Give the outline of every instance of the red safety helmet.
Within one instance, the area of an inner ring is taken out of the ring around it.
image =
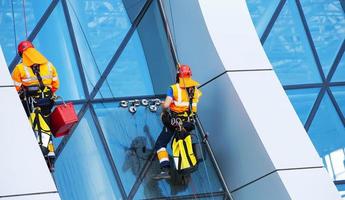
[[[190,78],[192,76],[192,72],[189,66],[187,65],[180,65],[179,69],[178,70],[178,74],[179,78]]]
[[[26,49],[30,48],[34,48],[33,44],[29,41],[23,41],[19,43],[18,48],[18,54],[21,56]]]

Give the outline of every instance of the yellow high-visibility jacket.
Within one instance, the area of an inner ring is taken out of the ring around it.
[[[40,85],[39,84],[39,82],[31,67],[26,66],[22,63],[19,63],[15,68],[12,73],[12,78],[14,81],[15,86],[17,90],[18,92],[22,86]],[[49,62],[40,65],[40,76],[42,77],[42,81],[44,85],[51,88],[52,92],[55,92],[59,87],[59,81],[57,72],[54,66]]]
[[[171,85],[171,87],[173,91],[173,101],[170,105],[170,110],[177,113],[181,113],[185,112],[189,110],[189,99],[187,90],[185,88],[181,88],[179,84],[177,83],[178,84]],[[197,105],[199,101],[199,99],[202,95],[201,91],[199,89],[195,88],[195,90],[192,102],[192,112],[197,112]]]

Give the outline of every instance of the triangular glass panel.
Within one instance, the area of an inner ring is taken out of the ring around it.
[[[43,1],[38,3],[34,0],[27,0],[23,1],[17,0],[12,0],[10,1],[1,1],[0,24],[0,45],[4,53],[7,64],[10,64],[17,52],[17,47],[18,43],[26,38],[26,28],[28,36],[37,24],[40,19],[52,1],[51,0]],[[25,9],[25,18],[24,15],[24,7]]]
[[[101,87],[97,97],[106,98],[133,96],[150,95],[154,94],[153,87],[151,78],[146,59],[144,53],[142,45],[137,32],[135,32],[125,48],[109,74]]]
[[[62,199],[83,199],[87,200],[102,199],[121,199],[121,195],[104,149],[96,127],[89,111],[88,110],[80,121],[76,129],[58,158],[55,164],[55,170],[54,175],[56,184]]]
[[[331,90],[344,116],[345,116],[345,86],[339,86],[335,87],[332,87]]]
[[[126,34],[131,26],[131,24],[122,0],[106,0],[102,1],[96,0],[81,1],[75,0],[67,1],[67,3],[75,32],[80,52],[82,58],[85,71],[90,79],[95,84],[94,80],[96,80],[100,77],[100,73],[89,73],[88,70],[95,71],[95,68],[101,72],[103,71],[118,48]],[[90,55],[95,61],[95,65],[93,60],[90,60]]]
[[[288,85],[312,83],[317,83],[322,82],[309,44],[307,38],[295,1],[291,0],[288,0],[285,4],[270,33],[264,44],[264,48],[272,64],[274,69],[283,85]]]
[[[345,54],[343,54],[342,58],[338,64],[337,68],[332,78],[332,82],[344,82],[345,80]]]
[[[300,89],[286,90],[286,92],[292,104],[302,123],[305,124],[306,121],[309,115],[317,97],[320,91],[320,88],[314,88],[310,89]]]
[[[344,30],[345,24],[345,17],[343,8],[340,2],[342,1],[318,0],[319,1],[311,0],[303,0],[301,2],[306,20],[316,48],[323,70],[326,76],[329,72],[337,53],[341,45],[345,38],[345,34]]]
[[[170,173],[171,173],[171,179],[158,181],[153,179],[153,176],[159,173],[160,169],[158,161],[154,160],[151,164],[142,181],[134,198],[135,199],[148,199],[152,198],[156,199],[168,197],[187,196],[191,199],[193,199],[198,195],[202,194],[209,195],[209,199],[216,198],[219,194],[223,192],[219,177],[217,175],[211,160],[207,152],[204,156],[204,161],[199,162],[197,170],[191,174],[191,178],[186,181],[172,169]],[[206,146],[202,145],[201,144],[201,148],[206,152]],[[197,135],[200,133],[194,133]],[[170,147],[168,147],[168,148],[170,152]]]
[[[261,37],[264,32],[276,9],[278,4],[279,4],[280,0],[246,0],[247,4],[252,20],[254,24],[259,37]]]
[[[143,106],[137,107],[137,110],[135,114],[131,114],[128,110],[128,108],[123,108],[119,106],[119,102],[94,104],[96,114],[110,150],[125,190],[128,194],[139,175],[144,165],[149,159],[152,154],[156,139],[162,128],[159,116],[159,112],[151,112],[148,108]]]
[[[344,159],[345,137],[345,128],[341,121],[339,116],[336,111],[327,93],[326,93],[324,97],[309,129],[308,133],[316,149],[321,157],[325,160],[331,158],[330,163],[326,162],[326,168],[327,168],[334,173],[334,179],[344,179],[345,177]]]
[[[61,96],[65,100],[73,100],[84,99],[85,97],[75,56],[69,33],[65,19],[64,14],[61,3],[58,4],[38,34],[33,42],[35,46],[56,68],[59,75],[60,84],[60,88],[57,92],[57,95]]]
[[[123,3],[125,7],[129,17],[132,23],[134,20],[138,15],[147,1],[145,0],[123,0]]]

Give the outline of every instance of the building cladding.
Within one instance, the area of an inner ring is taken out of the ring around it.
[[[151,112],[143,107],[139,107],[134,115],[118,105],[121,100],[148,98],[149,99],[162,98],[170,84],[175,81],[176,65],[177,60],[191,64],[195,77],[200,78],[201,83],[209,80],[193,63],[201,62],[203,56],[208,58],[214,56],[214,47],[207,46],[196,55],[189,48],[184,48],[183,43],[189,43],[195,35],[196,40],[202,38],[204,32],[212,32],[211,17],[199,22],[198,15],[192,12],[196,10],[206,16],[208,3],[195,1],[158,0],[87,0],[83,1],[71,0],[54,0],[37,2],[33,0],[0,0],[0,43],[10,70],[20,61],[16,53],[17,43],[27,38],[57,67],[61,84],[58,95],[75,104],[80,120],[70,136],[54,139],[57,153],[56,170],[54,177],[61,199],[166,199],[170,198],[187,199],[199,198],[204,199],[225,199],[229,189],[234,195],[234,200],[247,197],[239,191],[247,185],[245,178],[232,176],[236,181],[232,182],[226,187],[209,150],[205,144],[201,145],[205,152],[205,161],[200,163],[199,167],[188,184],[180,185],[179,180],[161,181],[153,181],[151,176],[159,171],[158,163],[152,159],[152,149],[162,126],[158,113]],[[344,0],[246,0],[247,5],[261,43],[277,76],[334,183],[341,194],[345,192],[345,123],[345,29]],[[204,89],[205,98],[211,93],[213,88],[228,84],[228,79],[232,81],[233,95],[241,99],[250,94],[237,91],[239,87],[246,89],[241,82],[248,79],[247,75],[235,74],[236,70],[230,66],[223,72],[217,70],[221,63],[207,61],[204,65],[211,64],[215,66],[215,70],[210,72],[217,80]],[[258,165],[257,171],[262,170],[263,177],[257,178],[253,171],[253,180],[262,180],[263,184],[280,183],[276,178],[287,176],[286,171],[277,169],[277,163],[272,162],[274,166]],[[270,67],[256,66],[253,73],[262,75],[263,79],[258,79],[260,87],[276,88],[265,81],[275,76]],[[213,126],[205,115],[209,110],[204,108],[200,111],[201,119],[206,128]],[[250,106],[236,105],[228,105],[224,102],[224,106],[216,109],[221,113],[223,107],[240,106],[250,114]],[[195,32],[184,26],[183,22],[188,25],[197,22]],[[222,26],[226,26],[228,20],[230,24],[235,19],[223,19]],[[246,152],[232,152],[232,155],[246,156]],[[227,161],[219,161],[224,175],[229,176],[222,167]],[[257,128],[257,124],[247,124],[248,130]],[[237,158],[231,157],[231,162],[242,162],[241,157]],[[218,51],[216,32],[212,39]],[[263,146],[267,145],[263,134],[260,132]],[[244,170],[256,171],[255,167],[250,168],[243,166]],[[274,157],[269,149],[264,149],[270,157]],[[248,187],[241,191],[253,192],[252,188]],[[217,137],[215,133],[210,133],[210,139]],[[228,121],[233,115],[223,115]],[[218,152],[216,147],[215,154],[225,154],[228,152]],[[272,98],[285,99],[272,94]],[[222,132],[221,128],[209,129]],[[211,141],[211,147],[219,143]],[[200,102],[206,106],[211,106],[204,102]],[[227,131],[234,131],[230,126]],[[245,6],[243,12],[248,12]],[[203,23],[207,24],[208,31]],[[204,39],[210,39],[208,35]]]

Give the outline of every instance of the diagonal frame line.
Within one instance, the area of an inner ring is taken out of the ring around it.
[[[273,26],[275,23],[284,6],[286,2],[286,0],[281,0],[277,6],[277,7],[270,20],[265,30],[260,39],[262,45],[264,44],[273,27]]]
[[[138,15],[133,22],[133,23],[120,45],[116,51],[114,55],[108,64],[106,68],[100,77],[86,101],[87,103],[83,106],[78,114],[78,119],[80,119],[84,116],[86,109],[90,103],[94,98],[107,77],[115,65],[115,64],[123,51],[140,22],[146,12],[151,4],[153,0],[147,0],[147,1]],[[71,132],[68,136],[64,137],[60,144],[56,150],[56,160],[62,151],[66,145],[71,136],[73,135],[75,127],[79,124],[79,122],[74,125],[74,126],[71,131]]]
[[[324,95],[325,95],[327,89],[324,85],[324,87],[322,87],[314,104],[310,113],[304,126],[305,130],[308,132],[309,129],[318,109],[320,105]]]
[[[345,118],[342,112],[338,103],[337,102],[337,101],[334,96],[333,93],[329,87],[327,88],[327,92],[329,96],[334,107],[335,108],[338,115],[342,122],[343,126],[345,126]]]
[[[49,17],[55,8],[59,0],[53,0],[44,13],[30,34],[27,39],[28,40],[32,42],[34,40],[38,33],[46,22]],[[14,67],[16,66],[20,59],[20,57],[17,53],[16,55],[13,59],[9,66],[9,71],[13,71]]]
[[[304,12],[301,5],[300,0],[295,0],[296,6],[297,6],[304,29],[313,55],[319,72],[322,80],[324,83],[326,80],[326,78],[322,68],[318,54],[316,50],[315,44],[314,44],[311,33],[308,26]]]
[[[93,105],[90,105],[90,112],[93,119],[93,121],[96,126],[97,131],[100,138],[109,163],[116,181],[123,199],[127,199],[127,196],[123,185],[118,171],[116,167],[115,162],[112,155],[110,148],[105,137],[104,133],[102,129],[96,113],[94,109]]]
[[[344,39],[340,48],[335,58],[333,63],[326,80],[327,82],[331,82],[332,78],[335,73],[340,62],[343,56],[345,49],[345,39]]]

